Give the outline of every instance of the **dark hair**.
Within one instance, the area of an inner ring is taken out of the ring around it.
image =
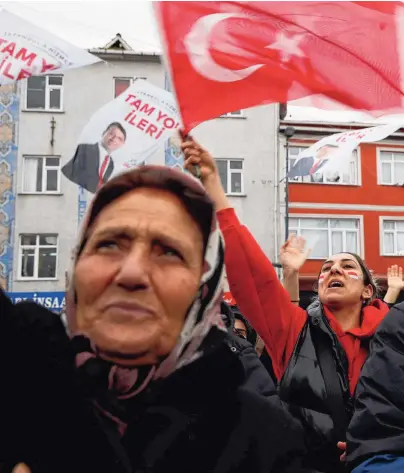
[[[371,285],[372,289],[372,296],[368,299],[364,301],[364,305],[367,305],[371,304],[373,300],[377,298],[378,294],[378,288],[376,283],[369,268],[366,266],[365,262],[358,254],[350,252],[343,252],[344,254],[348,254],[354,257],[361,269],[363,273],[363,281],[365,286]]]
[[[117,128],[123,133],[125,141],[126,141],[127,135],[125,128],[118,122],[112,122],[112,123],[108,125],[104,132],[102,134],[103,137],[109,130],[113,128]]]
[[[243,314],[241,312],[238,307],[239,306],[231,306],[231,309],[233,313],[235,320],[240,320],[245,325],[247,333],[247,339],[254,347],[257,341],[257,334]]]
[[[143,187],[165,190],[170,192],[177,196],[198,226],[203,236],[204,252],[206,250],[214,219],[214,205],[199,182],[188,176],[183,172],[164,166],[158,166],[146,165],[121,174],[113,178],[100,188],[93,201],[85,235],[78,251],[79,256],[88,240],[88,230],[100,212],[108,205],[120,197],[133,190]]]
[[[224,301],[222,301],[220,307],[221,315],[223,322],[224,322],[227,329],[230,333],[233,333],[234,325],[235,318],[230,306]]]

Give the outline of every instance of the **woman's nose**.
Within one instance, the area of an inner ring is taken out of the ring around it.
[[[129,290],[147,289],[150,285],[150,259],[145,248],[138,246],[127,253],[123,259],[122,259],[120,268],[115,278],[116,283]]]
[[[332,274],[333,274],[337,273],[342,274],[342,270],[341,268],[338,264],[334,264],[331,268],[331,270],[330,270]]]

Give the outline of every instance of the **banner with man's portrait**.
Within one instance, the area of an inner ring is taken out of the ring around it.
[[[294,161],[292,166],[288,174],[289,179],[306,176],[312,176],[314,182],[316,182],[316,175],[320,174],[325,175],[332,175],[339,176],[349,171],[352,153],[360,143],[367,143],[376,142],[384,139],[399,129],[403,125],[394,123],[339,133],[327,136],[317,142],[300,153]]]
[[[163,150],[163,143],[173,135],[180,126],[179,116],[173,95],[169,92],[152,85],[146,80],[136,79],[133,84],[115,99],[97,111],[91,118],[85,127],[79,139],[77,147],[73,157],[65,165],[62,170],[64,175],[83,189],[94,194],[98,188],[112,177],[128,169],[147,163],[158,151]]]

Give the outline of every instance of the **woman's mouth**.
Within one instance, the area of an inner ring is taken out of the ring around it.
[[[339,280],[331,280],[327,287],[327,288],[331,289],[338,288],[343,288],[344,286],[344,284]]]

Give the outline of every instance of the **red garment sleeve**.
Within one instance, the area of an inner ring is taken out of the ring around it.
[[[233,209],[229,208],[217,212],[218,221],[225,240],[225,261],[228,280],[231,292],[242,312],[263,340],[271,358],[276,378],[280,380],[291,356],[300,333],[307,319],[307,312],[291,302],[289,295],[282,285],[271,263],[246,227],[241,225]]]

